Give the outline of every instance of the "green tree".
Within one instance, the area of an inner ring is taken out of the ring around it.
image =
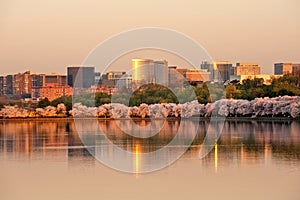
[[[48,98],[43,98],[45,99],[40,100],[38,103],[37,107],[40,108],[44,108],[50,105],[50,102]]]
[[[228,85],[226,88],[226,98],[230,98],[239,99],[241,97],[241,93],[239,89],[238,91],[235,85]]]
[[[62,103],[63,104],[66,106],[66,110],[68,111],[72,109],[72,97],[70,96],[62,96],[64,97],[60,97],[50,102],[50,105],[56,107],[57,107],[57,105]]]

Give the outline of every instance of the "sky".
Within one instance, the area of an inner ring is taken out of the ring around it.
[[[0,75],[11,74],[28,70],[40,73],[49,73],[54,72],[66,74],[66,65],[78,65],[82,63],[89,53],[100,43],[111,36],[127,30],[144,27],[158,27],[170,29],[180,32],[192,38],[204,47],[214,60],[238,62],[260,62],[262,69],[262,73],[273,73],[273,63],[278,62],[300,62],[300,1],[296,0],[189,0],[182,1],[172,0],[153,0],[149,1],[135,0],[102,0],[53,0],[49,1],[37,0],[0,0]],[[172,60],[169,64],[176,65]]]

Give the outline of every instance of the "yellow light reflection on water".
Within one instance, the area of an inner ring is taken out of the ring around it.
[[[139,159],[140,150],[140,146],[141,145],[137,144],[135,146],[135,170],[136,176],[139,172],[139,166],[140,168],[139,164],[140,160]]]
[[[214,147],[215,151],[214,154],[215,158],[214,162],[215,160],[215,172],[219,171],[218,170],[218,146],[216,143]]]

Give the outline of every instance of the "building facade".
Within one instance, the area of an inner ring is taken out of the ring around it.
[[[277,75],[300,75],[300,64],[292,63],[275,63],[274,66],[274,74]]]
[[[135,85],[140,85],[153,83],[154,84],[158,84],[168,86],[168,80],[169,82],[168,73],[168,63],[166,60],[160,61],[156,61],[149,59],[142,59],[136,58],[138,59],[132,59],[132,80]]]
[[[234,74],[235,76],[240,75],[257,75],[261,74],[261,68],[259,64],[260,63],[250,62],[238,62],[240,63],[236,63],[236,67],[234,67]]]
[[[300,76],[300,64],[293,64],[292,67],[292,75],[296,76]]]
[[[186,71],[185,75],[186,81],[190,82],[191,83],[201,83],[205,82],[210,81],[210,74],[211,76],[210,72],[207,71],[209,70],[201,69],[191,69],[187,71]]]
[[[154,61],[149,59],[132,59],[132,81],[137,84],[146,84],[153,83],[154,81]]]
[[[293,70],[292,63],[275,63],[274,66],[274,74],[277,75],[283,75],[292,74],[292,68]]]
[[[3,95],[5,95],[4,87],[5,89],[4,84],[5,77],[4,76],[0,76],[0,96]]]
[[[13,75],[8,75],[4,77],[4,89],[5,95],[13,95]]]
[[[27,98],[31,97],[32,87],[32,79],[30,71],[27,71],[23,73],[20,73],[13,75],[13,95],[17,96],[15,97]]]
[[[58,98],[65,96],[71,96],[72,94],[72,87],[68,86],[54,86],[56,87],[48,86],[44,86],[39,88],[40,99],[48,98],[49,101],[52,101]]]
[[[95,67],[91,66],[71,66],[67,67],[67,84],[72,87],[83,88],[89,88],[93,85],[95,84]]]
[[[41,74],[33,74],[31,75],[32,81],[32,85],[31,98],[35,100],[39,98],[40,96],[40,87],[44,86],[43,85],[43,75]]]
[[[217,82],[225,82],[229,80],[230,80],[230,76],[233,75],[233,68],[232,63],[231,63],[227,61],[220,61],[206,62],[206,61],[201,63],[201,69],[206,69],[209,73],[210,71],[210,81]]]
[[[154,78],[155,76],[154,82],[155,84],[159,84],[167,87],[168,85],[168,80],[169,82],[168,75],[168,62],[165,60],[161,61],[154,61]]]

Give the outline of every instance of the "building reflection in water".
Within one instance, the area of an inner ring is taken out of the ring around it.
[[[268,163],[275,159],[294,160],[300,160],[300,121],[274,121],[270,122],[248,121],[226,121],[220,138],[218,142],[214,147],[214,151],[209,153],[201,162],[214,166],[216,173],[223,164],[230,163],[236,165],[262,163]],[[95,146],[101,146],[101,140],[100,136],[95,136],[97,143],[85,148],[82,144],[82,140],[76,132],[75,125],[72,119],[44,119],[42,120],[4,120],[0,121],[0,157],[2,160],[11,159],[43,159],[58,160],[66,162],[70,165],[76,164],[83,165],[89,164],[92,165],[96,162],[92,155],[94,151]],[[150,163],[142,163],[140,155],[145,152],[151,152],[161,148],[169,143],[175,135],[181,122],[177,120],[168,120],[160,132],[156,135],[147,139],[139,139],[128,135],[122,132],[115,124],[113,120],[99,120],[99,124],[92,121],[87,120],[85,124],[88,132],[96,128],[101,128],[111,142],[110,146],[117,145],[124,150],[133,152],[135,155],[133,162],[137,174],[143,165]],[[197,135],[188,153],[196,157],[200,146],[205,136],[209,121],[201,121]],[[123,126],[126,126],[130,129],[130,124],[127,124],[125,119]],[[140,120],[141,125],[146,125],[146,121]],[[164,159],[168,159],[167,155]]]

